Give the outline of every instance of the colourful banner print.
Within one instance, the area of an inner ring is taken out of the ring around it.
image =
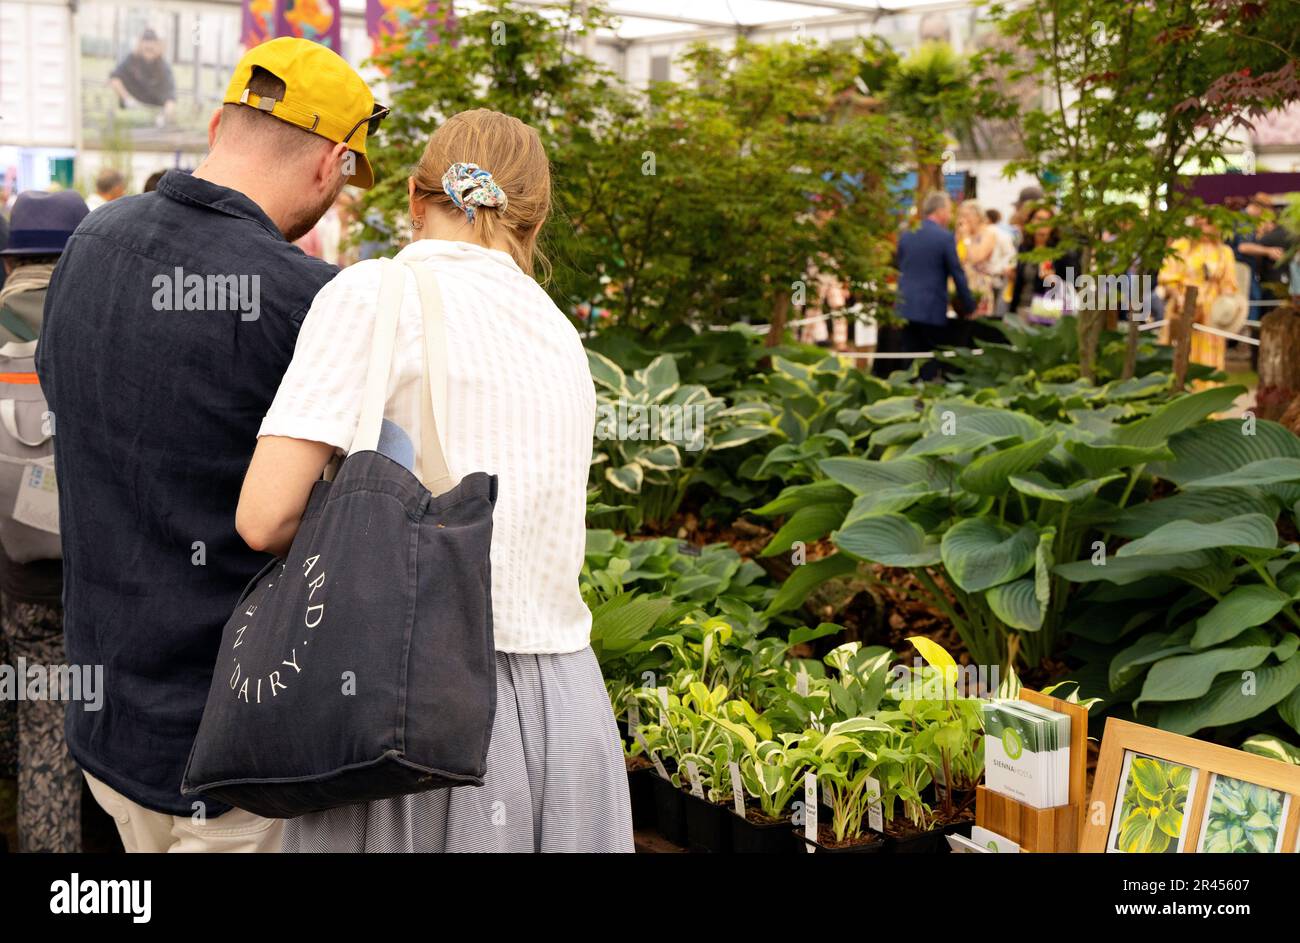
[[[299,37],[317,42],[341,54],[341,26],[342,14],[339,0],[281,0],[276,18],[276,35]]]
[[[250,49],[276,36],[275,32],[277,13],[277,0],[242,0],[241,43],[245,49]]]
[[[392,47],[399,38],[403,45],[421,47],[441,42],[441,33],[453,31],[456,22],[452,0],[441,3],[437,0],[367,0],[366,7],[367,34],[372,38],[374,54],[378,54]]]

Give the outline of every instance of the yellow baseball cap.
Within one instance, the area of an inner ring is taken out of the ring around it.
[[[237,64],[222,103],[247,105],[336,143],[346,143],[356,156],[356,167],[348,182],[361,188],[370,188],[374,182],[373,170],[366,154],[367,138],[389,110],[375,104],[373,96],[363,79],[343,58],[321,44],[301,38],[282,37],[261,44],[249,50]],[[259,67],[274,75],[285,83],[286,90],[281,100],[260,96],[247,90],[255,68]]]

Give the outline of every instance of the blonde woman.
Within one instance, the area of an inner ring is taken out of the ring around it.
[[[285,851],[632,851],[630,811],[620,740],[601,674],[589,644],[590,615],[577,586],[585,545],[585,495],[595,416],[595,394],[582,344],[575,330],[533,278],[538,234],[550,211],[549,159],[536,132],[513,117],[481,109],[454,115],[434,133],[407,185],[414,240],[396,258],[433,273],[443,300],[448,366],[446,454],[454,478],[479,470],[499,476],[490,553],[498,699],[483,786],[444,789],[306,815],[286,823]],[[290,366],[264,422],[240,500],[236,526],[254,548],[281,552],[292,542],[312,486],[333,456],[349,448],[357,424],[384,260],[354,264],[321,290],[304,321]],[[400,428],[399,441],[420,442],[423,320],[414,278],[405,287],[385,425]]]
[[[994,258],[998,245],[997,232],[989,222],[979,203],[974,200],[966,200],[961,203],[958,209],[956,231],[959,253],[971,292],[977,298],[977,306],[973,316],[978,317],[989,316],[992,312],[994,295],[1001,285],[999,272],[994,270]]]
[[[1216,299],[1224,295],[1236,294],[1238,288],[1235,257],[1230,247],[1223,242],[1217,230],[1208,219],[1197,218],[1199,233],[1194,239],[1180,238],[1172,243],[1173,253],[1165,262],[1159,274],[1158,283],[1165,290],[1167,318],[1172,318],[1182,312],[1187,287],[1195,285],[1198,289],[1194,319],[1196,323],[1209,324],[1209,313]],[[1225,369],[1226,351],[1226,338],[1193,329],[1191,337],[1190,361],[1220,369]],[[1168,326],[1162,330],[1162,338],[1167,339]]]

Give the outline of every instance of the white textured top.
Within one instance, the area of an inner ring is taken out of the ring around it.
[[[447,417],[440,416],[450,473],[457,480],[476,470],[498,475],[491,548],[493,617],[496,649],[514,653],[568,653],[589,645],[591,616],[581,597],[578,580],[584,557],[586,492],[596,408],[594,386],[579,335],[540,286],[505,253],[461,242],[418,240],[400,251],[398,260],[432,267],[442,293],[448,350]],[[324,442],[347,452],[357,426],[384,262],[372,259],[346,268],[317,295],[299,333],[294,356],[258,433]],[[397,348],[385,415],[418,442],[423,363],[422,312],[414,276],[408,276],[398,327]]]

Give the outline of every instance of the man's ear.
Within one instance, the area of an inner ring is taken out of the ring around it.
[[[208,127],[209,151],[214,147],[217,137],[222,114],[223,106],[218,106],[213,112],[210,118]]]
[[[324,190],[334,191],[338,190],[340,177],[345,181],[355,172],[357,157],[345,143],[337,143],[330,148],[318,168],[318,181]]]

